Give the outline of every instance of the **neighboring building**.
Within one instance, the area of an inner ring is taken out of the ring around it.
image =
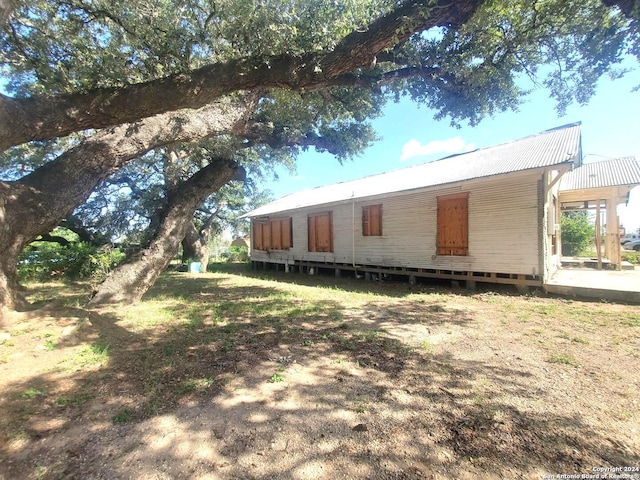
[[[560,227],[560,178],[582,163],[580,124],[571,124],[505,144],[479,150],[384,174],[318,188],[289,195],[246,214],[251,219],[251,261],[259,265],[274,264],[308,269],[327,268],[384,274],[429,277],[465,281],[472,286],[477,282],[510,283],[521,287],[542,285],[561,264]],[[640,184],[640,169],[633,159],[637,174],[631,183]],[[620,199],[617,192],[613,203]]]
[[[250,238],[248,237],[237,237],[231,242],[230,246],[237,247],[245,248],[249,248],[250,246]]]

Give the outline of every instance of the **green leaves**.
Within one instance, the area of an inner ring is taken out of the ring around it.
[[[299,56],[333,48],[347,34],[366,30],[372,21],[399,4],[390,0],[228,0],[212,2],[204,0],[167,0],[130,2],[125,0],[40,0],[18,8],[4,27],[0,55],[2,74],[9,79],[8,89],[18,95],[49,94],[146,81],[232,59],[252,57],[259,65],[272,55]],[[586,103],[593,94],[598,78],[604,74],[620,75],[614,68],[624,53],[638,54],[638,19],[629,19],[597,0],[564,1],[486,0],[467,24],[433,29],[395,47],[381,72],[386,73],[405,67],[418,67],[426,72],[395,82],[391,88],[397,94],[408,95],[436,110],[436,118],[451,117],[453,125],[465,120],[474,125],[486,116],[508,109],[517,109],[526,90],[522,85],[522,77],[529,77],[535,86],[544,85],[557,102],[559,114],[572,102]],[[314,102],[313,97],[305,96],[303,102]],[[361,78],[366,72],[351,72]],[[411,29],[410,18],[403,29]]]
[[[625,52],[630,52],[633,44],[632,26],[628,19],[603,5],[599,0],[583,0],[576,2],[549,0],[534,2],[514,0],[508,2],[493,0],[483,3],[472,19],[460,28],[447,28],[414,38],[395,53],[409,64],[420,64],[423,72],[394,87],[398,94],[405,94],[437,111],[436,118],[450,117],[454,126],[465,120],[473,125],[485,118],[505,110],[516,110],[530,87],[544,86],[556,101],[559,115],[573,102],[586,103],[593,94],[598,80],[604,74],[621,75],[621,70],[616,68]]]
[[[177,2],[173,0],[140,0],[133,2],[126,0],[39,0],[17,8],[2,32],[0,63],[4,65],[2,73],[10,78],[9,91],[21,95],[61,93],[140,82],[197,68],[207,64],[243,57],[263,58],[270,55],[289,54],[294,55],[331,48],[340,39],[356,28],[365,28],[370,21],[394,3],[387,0],[349,0],[338,2],[326,0],[224,0],[213,2],[205,0],[188,0]]]
[[[595,229],[593,224],[589,219],[587,212],[569,212],[563,214],[561,219],[562,239],[562,254],[571,256],[587,254],[595,234]]]

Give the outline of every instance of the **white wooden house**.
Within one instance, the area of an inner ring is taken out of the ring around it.
[[[560,180],[563,175],[581,164],[580,124],[572,124],[508,143],[450,157],[397,171],[317,188],[289,195],[259,208],[245,215],[251,219],[251,261],[257,266],[284,265],[285,270],[332,268],[338,274],[344,270],[367,273],[462,280],[472,287],[477,282],[510,283],[521,287],[542,285],[560,265]]]

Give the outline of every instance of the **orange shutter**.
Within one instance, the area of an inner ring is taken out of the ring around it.
[[[382,234],[382,205],[371,205],[370,226],[370,235],[381,236]]]
[[[253,222],[253,248],[257,250],[263,250],[262,237],[262,226],[263,224],[255,220]]]
[[[468,193],[437,197],[437,255],[468,255]]]
[[[316,217],[316,251],[323,252],[331,252],[331,229],[331,216],[327,213],[325,214],[321,214]]]
[[[289,249],[293,246],[292,237],[292,221],[291,217],[281,220],[281,240],[283,249]]]
[[[271,249],[278,250],[282,250],[282,242],[281,223],[281,219],[270,219],[271,243]]]
[[[382,205],[372,205],[363,207],[362,214],[362,236],[382,236]]]
[[[311,215],[308,218],[308,252],[316,252],[316,217]]]
[[[267,250],[267,251],[271,249],[271,232],[270,225],[268,222],[264,222],[263,224],[262,222],[262,240],[263,250]]]
[[[362,235],[365,236],[369,236],[370,234],[370,208],[368,207],[363,207],[362,212]]]
[[[308,252],[333,252],[333,237],[332,214],[330,211],[325,213],[317,214],[308,216]]]

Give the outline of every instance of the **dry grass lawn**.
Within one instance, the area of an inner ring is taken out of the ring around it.
[[[621,467],[640,477],[640,307],[484,291],[473,293],[442,288],[283,273],[259,274],[237,267],[197,276],[168,272],[140,304],[89,311],[82,308],[87,296],[83,285],[30,285],[30,299],[43,308],[5,320],[0,329],[0,478],[163,479],[304,479],[533,478],[561,474],[595,474],[597,468]]]

